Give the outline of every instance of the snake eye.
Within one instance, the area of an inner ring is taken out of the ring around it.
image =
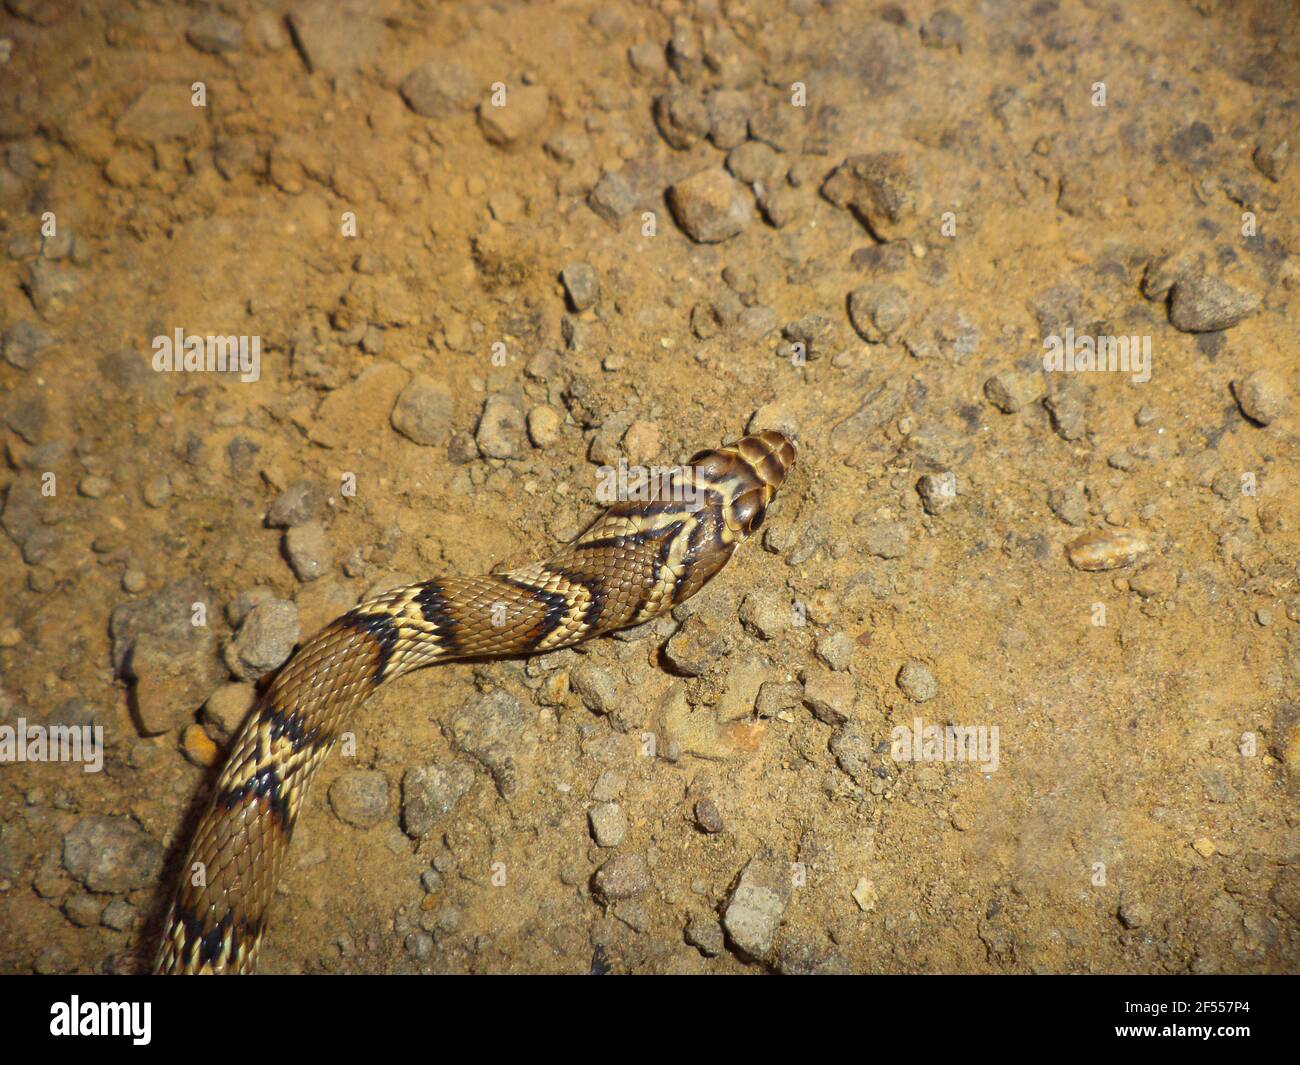
[[[766,508],[761,493],[756,491],[745,492],[733,503],[733,513],[736,521],[746,535],[751,535],[761,527],[765,517]]]

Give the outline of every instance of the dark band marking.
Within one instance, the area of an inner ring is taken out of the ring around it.
[[[590,598],[583,612],[583,624],[593,631],[603,614],[607,601],[607,592],[605,580],[599,576],[586,574],[559,566],[544,564],[543,568],[546,572],[586,589]],[[567,616],[568,605],[566,600],[565,614],[561,616]]]
[[[365,634],[375,641],[377,646],[376,663],[371,675],[372,683],[376,686],[382,682],[387,665],[393,654],[399,637],[398,629],[392,618],[386,614],[352,611],[339,618],[338,623],[341,627],[349,628]]]
[[[229,910],[206,932],[202,921],[185,907],[178,907],[176,916],[184,927],[186,950],[181,959],[182,965],[199,969],[206,964],[215,964],[222,954],[224,941],[229,933],[230,943],[228,959],[233,962],[242,951],[246,952],[252,950],[261,935],[262,927],[260,921],[237,916]]]
[[[295,753],[309,746],[315,746],[321,742],[320,728],[314,727],[308,729],[303,715],[294,710],[287,710],[271,704],[262,711],[262,720],[266,723],[271,740],[284,739],[288,742]]]
[[[436,580],[424,582],[414,600],[420,607],[424,620],[434,627],[434,634],[440,643],[451,653],[456,652],[460,645],[458,633],[459,622],[451,612],[444,591]]]
[[[615,535],[573,545],[575,550],[590,551],[641,546],[647,544],[670,543],[683,526],[682,520],[663,526],[644,530],[634,533]]]
[[[266,800],[269,814],[287,834],[291,831],[288,797],[284,793],[278,771],[275,766],[267,766],[238,786],[219,794],[216,802],[230,812],[247,800]]]
[[[535,587],[519,580],[507,578],[499,578],[503,584],[524,592],[543,608],[543,616],[541,621],[526,637],[528,648],[536,647],[560,626],[569,613],[569,603],[563,594]]]

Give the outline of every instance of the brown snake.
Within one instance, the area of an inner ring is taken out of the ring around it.
[[[270,904],[312,776],[338,740],[351,714],[382,682],[424,665],[458,659],[551,651],[655,617],[695,594],[726,564],[738,544],[757,530],[795,458],[795,447],[778,432],[769,431],[700,453],[674,472],[657,499],[617,502],[551,559],[504,574],[429,580],[388,591],[344,614],[307,641],[264,691],[237,738],[210,803],[195,832],[155,966],[160,973],[240,973],[252,971],[264,936]]]

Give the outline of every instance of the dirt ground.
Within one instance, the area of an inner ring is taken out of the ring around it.
[[[596,514],[601,465],[668,465],[749,429],[778,428],[798,438],[798,461],[762,531],[695,600],[643,628],[538,659],[443,665],[394,681],[371,700],[307,797],[261,959],[262,972],[1294,972],[1300,969],[1300,485],[1297,399],[1300,22],[1293,2],[1085,0],[501,2],[5,2],[0,19],[0,289],[3,530],[0,542],[0,726],[102,725],[102,771],[67,762],[0,763],[0,971],[131,972],[148,969],[190,829],[257,681],[314,630],[376,589],[442,573],[473,574],[542,557]],[[156,370],[157,352],[174,334],[257,338],[256,372]],[[1147,337],[1150,371],[1044,369],[1049,339]],[[916,725],[977,730],[983,757],[905,758]]]

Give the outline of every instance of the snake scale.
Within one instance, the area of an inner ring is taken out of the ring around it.
[[[311,779],[346,727],[353,711],[383,682],[421,666],[458,659],[529,654],[557,649],[655,617],[697,593],[729,560],[737,545],[757,530],[796,456],[793,444],[778,432],[767,431],[697,455],[675,471],[653,498],[618,501],[550,559],[508,573],[428,580],[388,591],[342,615],[304,643],[263,692],[235,742],[206,811],[196,829],[154,967],[161,973],[218,974],[251,972],[264,938],[270,904]]]

